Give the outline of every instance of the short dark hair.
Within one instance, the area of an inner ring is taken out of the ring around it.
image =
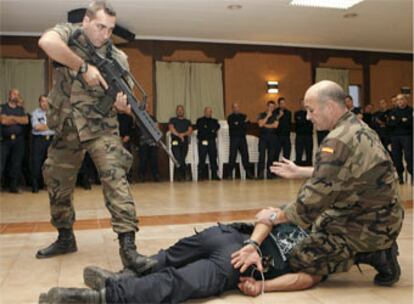
[[[86,17],[87,15],[90,19],[94,19],[96,17],[96,13],[101,10],[105,10],[104,11],[107,15],[115,17],[116,15],[116,13],[112,6],[105,1],[103,0],[94,0],[96,1],[92,1],[86,10]]]
[[[348,98],[349,99],[353,100],[352,96],[350,95],[346,95],[344,99]]]
[[[285,97],[279,97],[278,99],[278,103],[279,105],[281,101],[285,101],[286,100]]]
[[[267,105],[271,104],[276,105],[275,101],[271,100],[266,103]]]

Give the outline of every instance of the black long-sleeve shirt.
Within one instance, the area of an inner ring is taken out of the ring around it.
[[[230,137],[242,137],[246,135],[246,133],[248,122],[246,121],[247,117],[245,114],[241,113],[233,113],[228,116],[227,120],[229,128],[229,133]]]
[[[413,133],[413,108],[408,106],[404,107],[406,108],[400,108],[398,107],[393,110],[390,112],[390,116],[388,124],[391,128],[391,134],[395,136],[398,135],[412,135]]]
[[[202,118],[198,118],[196,123],[196,127],[198,131],[197,136],[198,140],[212,140],[216,138],[217,137],[217,133],[220,128],[220,124],[219,124],[217,119],[204,117],[200,117]]]

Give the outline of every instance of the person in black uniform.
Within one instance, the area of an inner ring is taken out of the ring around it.
[[[363,116],[362,111],[360,107],[354,107],[353,100],[352,96],[348,95],[345,98],[345,102],[347,109],[353,113],[361,120],[363,119]]]
[[[404,152],[405,160],[407,164],[407,170],[411,176],[411,181],[412,183],[413,165],[413,124],[413,108],[408,105],[408,101],[406,96],[400,93],[396,98],[398,107],[390,112],[389,125],[391,128],[391,142],[393,159],[399,178],[400,185],[404,183],[403,172],[404,172],[404,168],[402,160],[402,153]]]
[[[247,126],[249,122],[246,114],[240,113],[240,108],[238,103],[234,103],[232,106],[233,113],[228,116],[227,120],[229,128],[230,147],[229,158],[229,163],[228,178],[231,178],[235,167],[236,163],[237,152],[240,152],[243,165],[246,172],[246,177],[251,180],[253,177],[249,160],[248,147],[246,137],[246,132]]]
[[[388,122],[389,120],[389,115],[390,111],[387,108],[387,103],[385,99],[381,99],[379,102],[379,110],[373,114],[373,119],[372,117],[373,124],[373,128],[377,133],[384,147],[390,154],[391,156],[391,151],[389,147],[390,143],[391,143],[390,138]]]
[[[371,104],[367,104],[365,107],[363,112],[362,115],[363,118],[362,119],[370,128],[374,129],[373,115],[372,111],[373,109]]]
[[[294,290],[301,290],[313,287],[320,282],[320,278],[316,276],[305,276],[292,273],[289,266],[288,259],[294,250],[309,233],[305,230],[293,224],[282,224],[272,227],[257,223],[253,231],[253,224],[243,223],[236,223],[228,225],[219,224],[181,239],[177,243],[153,256],[159,263],[147,274],[138,275],[130,271],[126,271],[115,273],[105,269],[94,266],[84,268],[84,283],[92,289],[55,287],[40,295],[39,303],[57,304],[62,303],[94,304],[115,303],[135,304],[144,303],[183,303],[190,299],[196,299],[219,295],[226,291],[239,289],[246,296],[256,297],[263,292]],[[262,258],[256,270],[252,267],[245,266],[247,258],[253,258],[260,254]]]
[[[184,115],[185,115],[184,107],[181,105],[176,106],[176,117],[171,118],[169,121],[169,130],[171,133],[171,142],[172,152],[174,156],[178,162],[180,166],[177,170],[177,180],[190,180],[190,178],[185,161],[188,151],[189,140],[193,130],[191,124],[190,120],[186,119]]]
[[[32,192],[35,193],[39,192],[39,187],[41,190],[44,186],[41,169],[43,164],[47,156],[47,151],[50,144],[52,140],[54,135],[54,131],[48,128],[47,123],[46,112],[48,108],[48,101],[47,96],[41,95],[39,98],[39,108],[35,109],[32,113],[31,117],[32,131],[32,176]]]
[[[271,178],[270,167],[274,159],[275,150],[276,144],[276,131],[279,125],[278,117],[276,115],[275,110],[276,106],[275,102],[271,100],[267,102],[267,111],[263,112],[258,115],[258,123],[260,130],[258,149],[259,151],[258,174],[258,179],[264,179],[265,175],[264,174],[265,163],[266,153],[267,151],[267,158],[266,173],[268,178]]]
[[[278,99],[278,103],[279,107],[276,110],[276,115],[279,119],[279,125],[276,131],[277,136],[276,143],[275,153],[274,157],[274,161],[279,161],[279,156],[281,151],[283,150],[283,155],[285,159],[290,159],[291,149],[291,142],[290,138],[291,126],[291,120],[292,116],[290,111],[286,107],[286,100],[283,96]]]
[[[149,163],[153,181],[158,182],[161,180],[160,179],[158,168],[158,146],[154,141],[145,131],[140,128],[139,149],[139,162],[138,177],[140,182],[144,182],[147,168]],[[149,114],[149,115],[154,122],[157,122],[153,115]]]
[[[220,179],[217,173],[218,168],[217,161],[217,147],[216,143],[217,133],[220,128],[220,124],[219,124],[217,119],[212,118],[212,107],[205,107],[204,112],[204,116],[197,119],[196,126],[198,131],[197,135],[198,143],[198,148],[199,162],[198,166],[199,178],[201,180],[206,179],[208,175],[207,172],[206,157],[209,156],[209,162],[213,180],[220,180]]]
[[[296,154],[295,163],[301,166],[312,166],[313,142],[313,123],[306,118],[306,111],[304,107],[303,100],[301,102],[301,110],[294,112],[294,118],[296,127],[295,150]],[[305,151],[306,159],[304,162],[302,161],[303,151]]]
[[[9,90],[8,102],[1,105],[0,110],[1,138],[1,176],[3,176],[7,160],[10,158],[9,164],[10,168],[9,175],[10,180],[9,182],[10,192],[15,193],[19,193],[18,185],[19,179],[22,173],[22,164],[25,147],[24,130],[24,126],[30,122],[25,112],[23,107],[19,106],[21,99],[20,92],[16,89]]]

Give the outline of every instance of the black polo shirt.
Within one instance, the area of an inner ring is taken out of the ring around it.
[[[294,113],[294,117],[296,126],[296,135],[310,135],[310,137],[313,133],[313,123],[309,120],[306,119],[306,111],[304,110],[299,110]]]
[[[25,126],[20,124],[6,125],[1,124],[1,131],[2,137],[9,137],[13,134],[17,136],[22,135],[23,135],[25,128]],[[14,108],[10,107],[8,103],[6,103],[1,105],[1,115],[12,116],[26,116],[26,114],[23,107],[17,106]]]
[[[172,124],[178,133],[184,133],[188,131],[191,126],[191,124],[190,120],[183,118],[181,119],[177,117],[174,117],[169,120],[169,124]],[[172,138],[172,140],[179,140],[181,139],[173,134],[171,134]],[[185,140],[188,140],[188,137],[185,137]]]

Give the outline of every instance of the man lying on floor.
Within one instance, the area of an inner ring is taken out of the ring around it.
[[[293,273],[288,261],[299,243],[308,237],[308,232],[293,224],[282,224],[275,226],[257,223],[253,231],[253,225],[240,223],[227,225],[221,224],[208,228],[201,232],[182,239],[166,250],[162,250],[152,258],[159,262],[148,274],[137,274],[127,270],[119,273],[115,273],[96,267],[87,267],[84,271],[85,284],[92,289],[55,287],[40,296],[39,303],[45,304],[80,303],[96,304],[101,303],[180,303],[190,299],[217,296],[226,291],[233,290],[239,288],[245,295],[256,296],[264,292],[276,291],[299,290],[310,288],[321,281],[322,276],[312,275],[300,272]],[[382,251],[375,254],[377,260],[381,261],[382,268],[376,268],[380,273],[389,269],[389,262]]]

